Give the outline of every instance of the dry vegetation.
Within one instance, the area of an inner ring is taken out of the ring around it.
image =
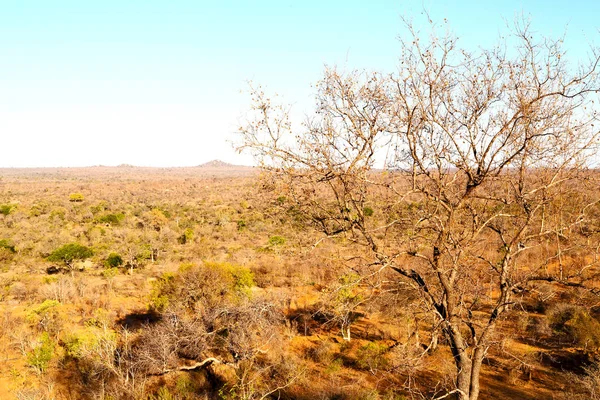
[[[290,107],[272,102],[260,89],[253,91],[252,107],[240,131],[239,149],[251,152],[263,168],[263,176],[251,168],[234,168],[215,162],[196,168],[155,169],[134,167],[0,171],[0,398],[169,400],[174,399],[590,399],[600,394],[600,313],[599,302],[600,217],[597,96],[600,91],[600,51],[594,49],[578,69],[567,62],[562,40],[535,38],[526,22],[520,21],[505,42],[489,50],[465,51],[450,33],[437,37],[434,23],[427,37],[407,23],[408,35],[401,40],[400,70],[393,74],[326,71],[316,90],[317,108],[300,128],[291,124]]]
[[[0,399],[210,399],[214,398],[365,399],[430,398],[451,391],[455,381],[453,357],[416,289],[390,271],[369,275],[355,269],[359,260],[347,258],[353,243],[349,237],[323,238],[276,183],[246,170],[94,168],[53,170],[2,170],[0,185],[0,338]],[[599,373],[595,363],[600,337],[596,294],[582,287],[565,287],[553,282],[535,282],[518,293],[518,298],[502,317],[493,339],[497,344],[486,355],[483,363],[481,399],[541,399],[597,395]],[[381,222],[386,199],[374,192],[367,218]],[[565,270],[578,267],[586,255],[582,250],[566,253],[561,261]],[[420,205],[412,201],[398,206],[397,213],[418,213]],[[597,223],[570,236],[595,238]],[[486,250],[497,253],[500,246],[491,237]],[[484,294],[476,314],[490,307]],[[595,192],[596,185],[579,189],[582,196]],[[595,222],[600,209],[596,204],[592,210]],[[485,281],[486,269],[475,264]],[[482,291],[494,289],[480,282]]]

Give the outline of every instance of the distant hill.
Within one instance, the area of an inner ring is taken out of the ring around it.
[[[220,168],[218,169],[224,168],[228,169],[233,168],[245,168],[242,166],[240,166],[224,162],[225,161],[217,160],[213,160],[199,165],[198,167],[203,168]]]

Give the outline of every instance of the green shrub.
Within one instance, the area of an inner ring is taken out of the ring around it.
[[[343,359],[339,358],[336,358],[328,365],[325,372],[330,374],[334,374],[339,372],[343,366]]]
[[[150,395],[148,399],[151,400],[175,400],[176,398],[169,390],[166,386],[163,386],[158,389],[156,395]]]
[[[138,260],[152,260],[153,258],[153,250],[151,245],[147,243],[142,245],[141,244],[139,251],[136,255],[135,258]]]
[[[11,204],[0,204],[0,214],[5,215],[9,215],[16,207],[15,205]]]
[[[76,243],[71,243],[63,246],[57,249],[50,254],[47,259],[52,262],[62,262],[69,266],[76,260],[82,260],[93,256],[93,251],[89,248]]]
[[[222,268],[224,268],[230,273],[234,280],[234,284],[233,286],[235,291],[242,294],[249,295],[251,287],[255,286],[254,276],[253,272],[249,269],[245,267],[240,266],[227,263],[218,264]]]
[[[89,327],[84,330],[74,333],[70,334],[64,341],[64,345],[65,351],[67,356],[73,358],[80,358],[85,348],[94,346],[97,342],[97,334]]]
[[[47,368],[49,364],[52,359],[54,352],[54,343],[49,337],[48,333],[44,332],[41,336],[39,344],[30,351],[27,355],[27,360],[28,364],[32,367],[39,373],[43,373]]]
[[[117,253],[110,253],[106,259],[104,264],[108,267],[112,268],[116,268],[122,265],[123,265],[123,260],[121,256]]]
[[[83,202],[84,198],[83,194],[79,193],[71,193],[69,196],[69,201],[72,202]]]
[[[117,275],[119,270],[113,266],[102,271],[102,276],[106,279],[110,281],[112,279]]]
[[[37,217],[48,212],[48,204],[44,202],[36,202],[31,208],[29,212],[29,215],[33,217]]]
[[[90,211],[95,215],[108,209],[108,204],[106,201],[102,201],[97,204],[98,205],[92,206],[90,207]]]
[[[568,304],[558,304],[548,310],[547,315],[549,319],[549,325],[555,332],[564,335],[578,345],[591,350],[597,350],[600,346],[600,322],[593,318],[586,309],[580,306]]]
[[[59,301],[46,299],[43,303],[31,308],[27,315],[27,321],[41,330],[45,332],[49,332],[58,333],[62,328],[64,315],[61,312],[61,304]]]
[[[286,243],[286,239],[283,237],[278,235],[274,235],[269,238],[267,244],[267,248],[274,248],[282,246]]]
[[[48,299],[36,307],[31,309],[30,315],[37,314],[37,315],[41,315],[45,313],[51,309],[61,304],[60,303],[60,302],[56,300],[52,300]]]
[[[182,235],[178,238],[178,242],[181,244],[185,244],[192,241],[194,237],[194,231],[190,228],[186,228],[188,229],[185,229]]]
[[[188,374],[183,374],[177,377],[175,388],[177,394],[184,397],[184,398],[194,393],[199,390],[198,385],[192,380]]]
[[[223,286],[222,293],[231,293],[235,296],[247,297],[250,293],[250,289],[255,286],[254,275],[248,268],[241,266],[224,262],[205,262],[203,266],[198,268],[204,269],[212,276],[219,276]]]
[[[161,312],[165,310],[169,304],[169,298],[171,294],[175,292],[175,274],[171,273],[163,273],[156,281],[152,282],[152,287],[150,295],[150,301],[149,308],[154,311]]]
[[[373,372],[382,368],[385,368],[388,364],[387,359],[384,357],[388,350],[388,347],[384,345],[371,342],[359,348],[357,352],[356,361],[358,367]]]
[[[2,239],[1,241],[0,239],[0,249],[5,249],[10,252],[13,253],[17,252],[14,246],[10,241],[6,239]]]
[[[61,207],[58,207],[50,211],[50,217],[51,219],[56,218],[60,218],[58,219],[64,220],[66,215],[67,211],[65,208]]]
[[[365,217],[369,217],[373,216],[374,212],[374,210],[370,207],[364,207],[363,212],[363,213]]]
[[[122,222],[125,217],[126,216],[122,213],[112,214],[106,214],[96,218],[96,222],[103,223],[113,225],[118,225]]]

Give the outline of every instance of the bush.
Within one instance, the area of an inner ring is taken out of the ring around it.
[[[72,202],[83,202],[84,198],[83,194],[79,193],[71,193],[69,196],[69,201]]]
[[[206,262],[199,267],[192,264],[183,264],[177,274],[165,273],[153,283],[153,288],[151,292],[149,309],[159,312],[165,310],[172,302],[187,308],[195,308],[198,304],[211,308],[226,300],[234,302],[249,297],[251,287],[255,286],[253,273],[248,269],[244,267],[227,263]]]
[[[332,343],[328,341],[321,341],[317,346],[309,349],[308,354],[310,358],[317,362],[324,364],[329,364],[333,361],[336,354],[336,346]]]
[[[285,204],[287,200],[286,196],[279,196],[276,200],[277,204],[280,205],[280,206]]]
[[[586,309],[580,306],[565,304],[558,304],[547,311],[550,326],[556,333],[565,335],[570,340],[586,349],[595,350],[600,347],[600,322],[593,318]]]
[[[110,253],[106,259],[104,264],[108,267],[112,268],[116,268],[122,265],[123,265],[123,260],[121,256],[117,253]]]
[[[47,368],[53,356],[54,352],[54,343],[46,332],[41,335],[40,343],[29,352],[27,356],[27,360],[28,364],[32,367],[39,373],[43,373]]]
[[[0,204],[0,214],[5,215],[9,215],[16,207],[15,205],[9,204]]]
[[[258,250],[263,251],[267,251],[267,252],[280,250],[279,249],[286,243],[286,241],[285,237],[277,235],[274,235],[269,238],[267,242],[267,245],[260,249]]]
[[[36,307],[31,309],[31,311],[29,314],[30,317],[36,315],[44,315],[50,310],[60,305],[60,302],[56,300],[50,300],[48,299]]]
[[[10,252],[13,253],[17,252],[14,246],[10,241],[6,239],[2,239],[1,241],[0,239],[0,249],[5,249]]]
[[[374,210],[370,207],[366,207],[363,209],[363,213],[365,217],[369,217],[373,216],[374,212]]]
[[[374,372],[379,369],[384,368],[388,365],[387,359],[384,357],[388,350],[387,346],[371,342],[359,348],[357,352],[357,358],[356,362],[359,367]]]
[[[122,222],[125,217],[126,216],[122,213],[119,213],[115,214],[106,214],[101,216],[97,218],[96,219],[97,222],[102,223],[113,225],[118,225]]]
[[[169,304],[169,297],[174,293],[176,289],[175,282],[175,275],[171,273],[163,273],[162,276],[152,283],[152,288],[150,296],[150,301],[149,308],[154,311],[161,312],[165,310]]]
[[[70,267],[74,260],[82,260],[93,256],[93,251],[89,248],[76,243],[71,243],[63,246],[57,249],[50,254],[47,259],[53,262],[62,262]]]
[[[187,228],[179,238],[178,236],[178,242],[181,244],[185,244],[193,240],[194,236],[194,232],[191,228]]]
[[[64,341],[64,345],[65,351],[67,356],[73,358],[78,358],[82,357],[85,348],[89,348],[94,346],[97,342],[97,333],[91,328],[86,328],[86,329],[75,333],[71,333]]]
[[[285,244],[286,240],[285,238],[281,236],[275,235],[276,236],[271,236],[268,241],[268,246],[270,247],[281,246]]]

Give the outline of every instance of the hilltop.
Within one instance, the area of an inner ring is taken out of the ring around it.
[[[230,169],[247,168],[244,166],[236,165],[225,162],[221,160],[216,159],[211,161],[198,165],[198,167],[203,168],[226,168]]]

